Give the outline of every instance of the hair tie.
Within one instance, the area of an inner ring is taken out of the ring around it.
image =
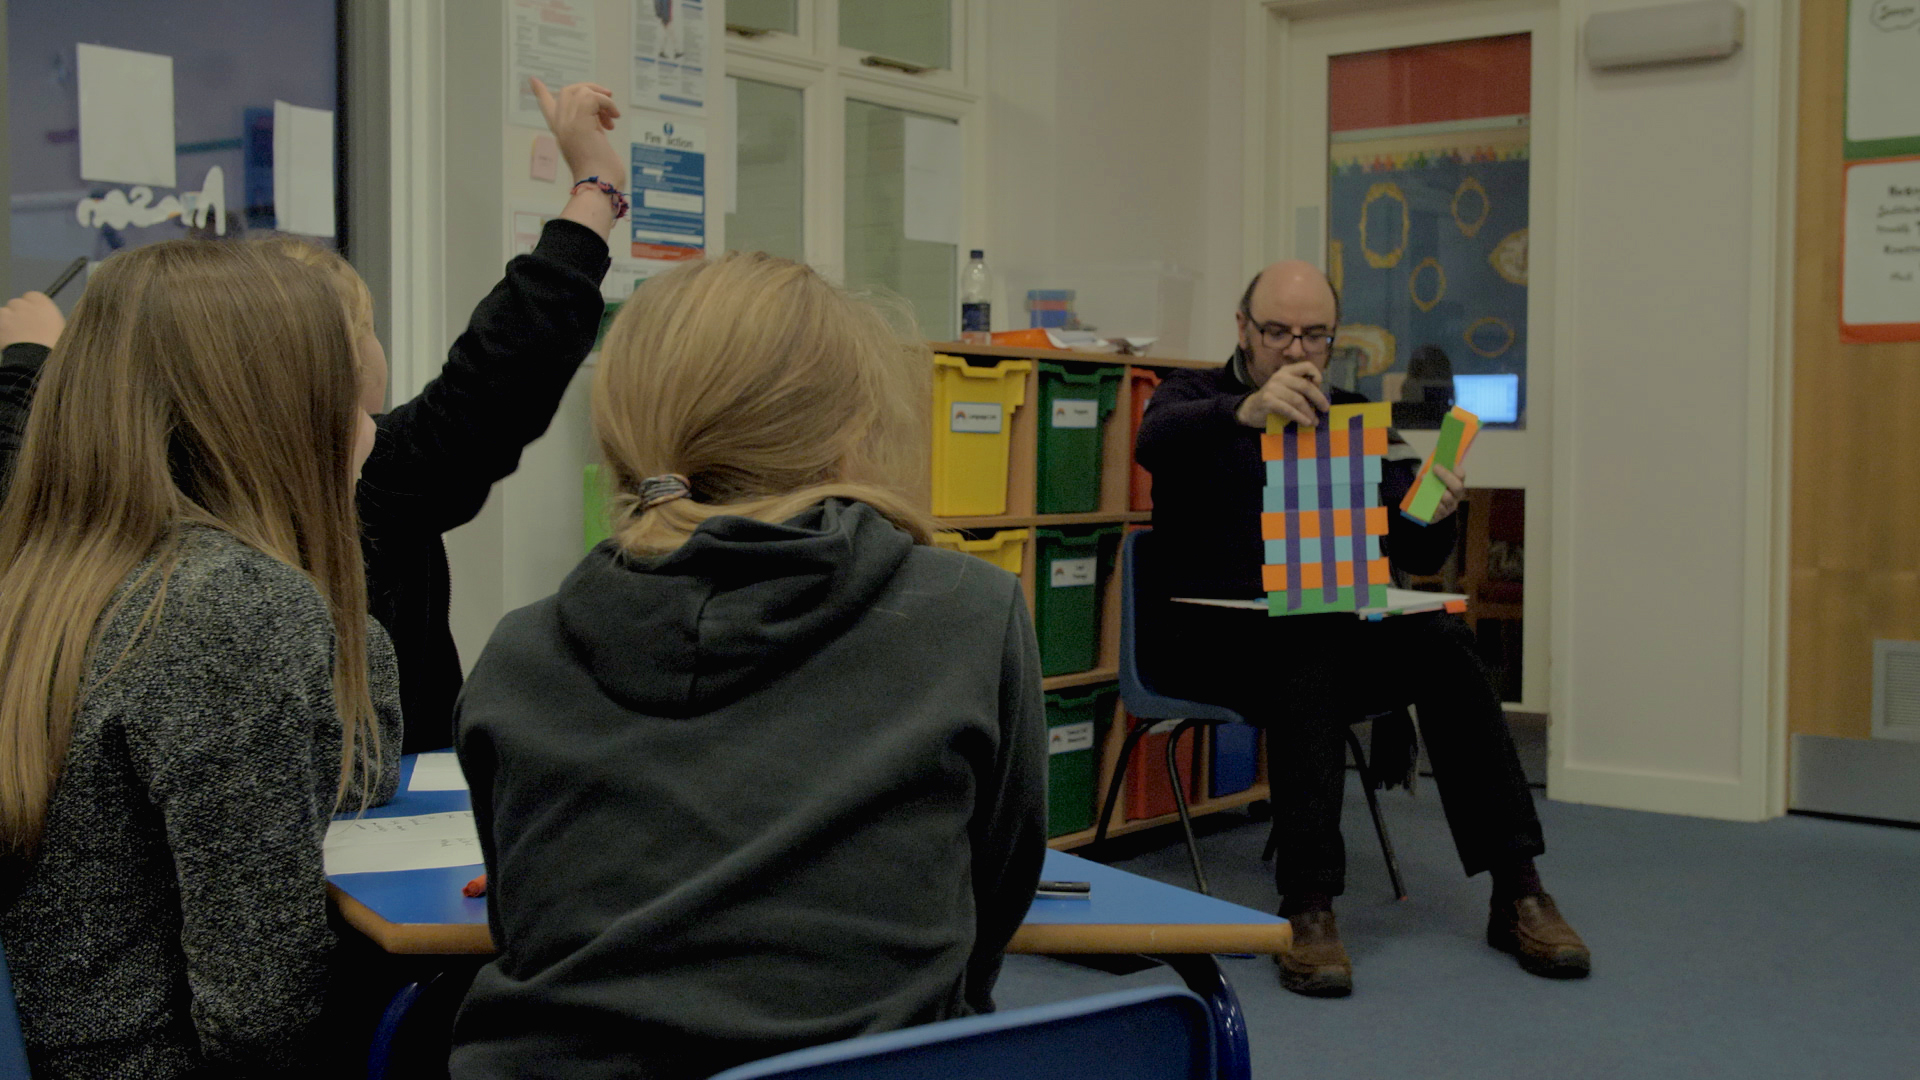
[[[690,496],[691,492],[688,479],[684,475],[670,473],[641,479],[639,486],[640,510],[644,512],[662,504]]]

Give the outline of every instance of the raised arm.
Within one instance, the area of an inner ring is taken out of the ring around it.
[[[402,498],[418,510],[408,520],[444,533],[477,515],[492,485],[516,470],[522,449],[546,431],[571,379],[593,346],[604,307],[599,286],[610,264],[606,240],[615,222],[616,199],[592,184],[576,185],[556,220],[548,223],[534,252],[509,261],[503,280],[477,306],[466,329],[453,344],[443,370],[417,396],[378,418],[379,439],[362,475],[362,507]],[[535,89],[575,181],[602,180],[624,190],[622,161],[606,136],[619,112],[606,88],[578,83],[553,96],[535,79]],[[374,526],[385,516],[373,510],[366,515]]]

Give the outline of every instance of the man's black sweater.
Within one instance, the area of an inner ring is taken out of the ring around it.
[[[561,218],[548,223],[534,252],[510,260],[502,280],[476,307],[467,328],[451,346],[445,366],[418,396],[375,418],[378,435],[357,487],[370,611],[392,638],[399,666],[406,753],[443,748],[452,743],[452,709],[463,679],[449,623],[451,581],[442,534],[472,520],[483,507],[493,484],[516,470],[522,449],[545,432],[574,374],[593,346],[603,309],[600,284],[610,264],[607,245],[593,230]],[[10,477],[46,348],[20,343],[6,349],[0,367],[0,476]]]
[[[1266,556],[1260,526],[1266,470],[1260,454],[1259,430],[1238,423],[1235,410],[1256,389],[1240,373],[1235,363],[1216,369],[1171,371],[1155,391],[1137,434],[1136,460],[1153,475],[1153,520],[1164,580],[1174,596],[1247,599],[1263,596],[1259,572]],[[1396,432],[1392,432],[1387,459],[1382,464],[1381,503],[1389,509],[1390,531],[1382,550],[1398,570],[1431,574],[1443,563],[1456,542],[1454,517],[1426,527],[1400,516],[1396,509],[1418,470],[1419,458]],[[1335,388],[1328,395],[1334,405],[1364,403],[1364,396]]]

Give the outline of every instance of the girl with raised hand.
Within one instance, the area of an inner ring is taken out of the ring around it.
[[[1032,900],[1045,846],[1046,740],[1037,649],[1018,579],[978,558],[930,547],[923,497],[929,353],[896,337],[878,312],[834,288],[805,266],[763,255],[732,254],[678,268],[643,284],[609,329],[594,387],[594,427],[615,486],[613,537],[594,549],[552,597],[506,616],[479,660],[462,696],[456,728],[490,881],[490,923],[500,956],[478,974],[455,1028],[454,1077],[693,1078],[788,1049],[988,1010],[1003,951]]]
[[[396,667],[386,635],[368,618],[353,491],[376,434],[357,398],[360,374],[346,314],[324,273],[255,247],[178,240],[121,253],[100,264],[42,373],[12,483],[0,510],[0,795],[0,927],[36,1078],[278,1074],[310,1068],[331,949],[321,849],[330,814],[390,798],[397,784],[400,724]]]
[[[478,304],[440,372],[417,396],[383,413],[389,377],[386,356],[374,332],[373,298],[356,272],[339,255],[289,237],[252,241],[327,270],[349,314],[361,371],[360,405],[375,417],[376,441],[357,491],[370,611],[392,637],[398,658],[406,717],[405,752],[443,748],[451,744],[451,712],[461,684],[461,669],[449,622],[451,580],[442,534],[477,517],[495,483],[516,470],[522,450],[546,431],[576,370],[593,346],[603,310],[600,283],[610,263],[606,238],[625,206],[625,164],[606,136],[620,112],[607,88],[582,82],[553,94],[535,79],[534,88],[575,183],[559,216],[547,224],[533,253],[511,259],[500,283]],[[17,431],[33,399],[34,378],[60,331],[59,309],[40,294],[29,294],[0,309],[0,478],[4,477]]]

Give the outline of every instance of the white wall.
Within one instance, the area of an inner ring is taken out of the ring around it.
[[[990,260],[1007,266],[1163,263],[1199,274],[1192,303],[1187,355],[1224,359],[1233,348],[1232,307],[1243,284],[1240,226],[1241,4],[1236,0],[989,0]],[[1004,297],[995,326],[1025,326],[1018,296]]]

